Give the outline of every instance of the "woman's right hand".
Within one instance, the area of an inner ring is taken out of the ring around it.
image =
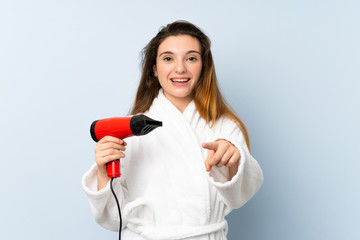
[[[95,149],[95,156],[96,162],[98,169],[97,175],[98,183],[98,190],[99,190],[106,186],[106,185],[110,179],[107,175],[106,166],[107,163],[125,157],[124,151],[126,150],[125,146],[127,145],[125,141],[121,139],[110,136],[105,136],[96,144]]]

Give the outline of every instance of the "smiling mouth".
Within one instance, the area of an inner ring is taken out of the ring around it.
[[[181,79],[169,79],[173,82],[177,82],[184,83],[189,81],[191,79],[189,78],[185,78]]]

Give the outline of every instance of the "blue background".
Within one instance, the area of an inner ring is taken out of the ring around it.
[[[89,135],[89,125],[96,119],[127,114],[135,94],[140,73],[140,51],[162,26],[179,19],[185,19],[199,26],[211,39],[215,64],[220,86],[227,100],[247,126],[251,137],[252,152],[262,167],[265,179],[262,189],[243,208],[233,211],[229,216],[229,240],[293,239],[360,239],[360,179],[359,175],[360,101],[360,1],[259,0],[219,1],[204,0],[196,1],[109,1],[68,1],[27,1],[0,1],[0,149],[1,170],[0,239],[116,239],[117,235],[98,226],[91,215],[86,196],[80,185],[81,177],[94,162],[93,143]]]

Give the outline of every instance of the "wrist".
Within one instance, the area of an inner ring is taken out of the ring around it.
[[[106,186],[110,179],[107,175],[106,170],[105,173],[102,173],[98,168],[97,173],[97,182],[98,190],[100,190],[104,188]]]

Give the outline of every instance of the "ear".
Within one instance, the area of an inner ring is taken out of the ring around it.
[[[154,64],[153,67],[154,76],[157,77],[158,74],[157,73],[156,64]]]

